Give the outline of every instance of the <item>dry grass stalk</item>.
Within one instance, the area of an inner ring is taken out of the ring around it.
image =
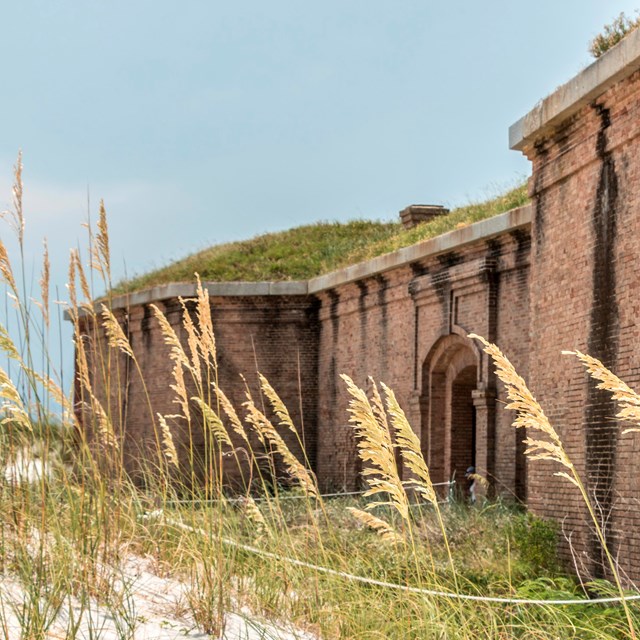
[[[159,421],[162,437],[162,442],[164,454],[168,462],[177,469],[179,469],[179,464],[177,452],[174,443],[170,428],[166,422],[166,418],[175,416],[164,416],[158,412],[157,414]]]
[[[259,374],[261,389],[264,394],[269,401],[275,413],[280,420],[279,425],[287,428],[297,436],[298,432],[285,405],[273,388],[264,375]]]
[[[202,377],[200,358],[200,339],[197,329],[189,312],[184,298],[178,298],[183,310],[182,325],[187,334],[187,342],[190,354],[191,369],[196,381],[200,381]]]
[[[199,342],[202,358],[207,364],[211,364],[215,368],[217,364],[216,344],[211,313],[211,309],[208,291],[203,288],[199,275],[196,272],[197,288],[197,296],[196,315],[198,320],[199,334]]]
[[[379,534],[382,540],[395,544],[403,543],[404,539],[390,524],[368,512],[352,507],[347,507],[347,510],[353,514],[360,522],[373,529]]]
[[[541,407],[513,366],[496,345],[488,342],[482,337],[475,334],[469,334],[470,338],[479,340],[484,346],[484,350],[493,360],[496,366],[496,375],[504,383],[509,402],[505,408],[516,411],[517,416],[513,423],[514,427],[528,429],[543,435],[547,439],[540,439],[529,436],[523,441],[527,446],[525,453],[529,458],[555,462],[565,467],[569,472],[559,471],[553,474],[565,478],[580,489],[576,469],[565,451],[559,436],[549,421]]]
[[[0,411],[6,416],[0,420],[0,425],[5,425],[11,423],[15,423],[23,427],[28,431],[32,431],[32,427],[30,418],[19,393],[17,389],[5,370],[0,366],[0,400],[2,400],[2,404],[0,404]]]
[[[252,425],[262,442],[268,441],[274,449],[282,458],[287,470],[300,484],[306,495],[315,498],[319,498],[319,492],[315,483],[310,473],[300,462],[290,450],[276,429],[266,416],[257,408],[249,392],[246,392],[247,400],[243,405],[247,410],[247,422]]]
[[[600,381],[597,388],[606,390],[610,392],[614,400],[618,402],[620,410],[615,416],[622,420],[632,422],[640,425],[640,395],[633,390],[622,380],[614,374],[597,359],[576,350],[577,351],[562,351],[563,354],[576,356],[586,368],[590,376],[595,379]],[[623,434],[640,431],[640,427],[631,427],[623,431]]]
[[[12,201],[13,207],[11,210],[7,210],[0,212],[0,219],[7,218],[10,226],[17,235],[20,245],[22,246],[24,237],[25,221],[23,210],[23,188],[22,173],[23,169],[22,156],[22,152],[19,151],[14,170],[14,182],[12,188]]]
[[[1,239],[0,240],[0,273],[5,282],[7,283],[15,296],[17,297],[19,294],[7,250]]]
[[[390,505],[396,508],[405,521],[409,522],[409,508],[407,496],[398,472],[393,446],[383,406],[375,383],[371,380],[373,387],[373,403],[370,402],[365,392],[356,385],[348,375],[341,374],[342,379],[346,382],[349,393],[352,397],[349,404],[350,422],[354,425],[358,439],[357,444],[360,458],[369,465],[362,472],[370,488],[363,495],[368,496],[384,493],[388,494],[390,500],[370,503],[367,508],[380,504]]]
[[[205,419],[205,424],[210,430],[216,440],[221,446],[225,445],[231,447],[233,446],[232,442],[227,431],[219,417],[207,403],[201,398],[197,396],[193,396],[191,399],[200,409]]]
[[[109,236],[106,212],[104,201],[100,200],[99,213],[97,226],[98,230],[95,240],[95,245],[92,247],[93,253],[92,267],[100,272],[105,282],[110,283],[111,281],[110,259]]]
[[[192,373],[194,372],[190,362],[175,331],[164,314],[155,304],[151,304],[152,311],[159,323],[163,340],[170,348],[170,359],[178,363],[182,366],[186,368]]]
[[[110,309],[103,304],[101,306],[101,313],[103,320],[103,326],[107,336],[107,340],[110,347],[120,350],[130,357],[134,359],[134,353],[130,343],[120,324]]]
[[[403,410],[400,406],[392,389],[380,382],[385,394],[387,408],[396,436],[396,446],[400,449],[402,457],[409,470],[415,475],[414,479],[404,482],[404,485],[414,489],[433,505],[437,505],[437,498],[426,462],[422,454],[420,441],[410,425]]]
[[[43,263],[41,277],[39,282],[41,293],[41,308],[45,324],[47,328],[50,326],[49,303],[50,268],[50,262],[47,242],[45,238],[44,242]]]
[[[244,440],[249,445],[249,440],[246,432],[232,404],[221,388],[217,384],[213,383],[212,386],[220,406],[229,420],[232,430]]]

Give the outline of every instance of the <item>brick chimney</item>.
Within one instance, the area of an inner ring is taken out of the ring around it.
[[[420,223],[429,221],[435,217],[448,214],[449,210],[441,205],[427,205],[415,204],[407,207],[399,213],[402,223],[405,229],[411,229]]]

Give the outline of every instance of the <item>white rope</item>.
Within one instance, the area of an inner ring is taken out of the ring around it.
[[[309,499],[308,495],[294,495],[292,496],[286,495],[284,496],[258,497],[254,498],[255,502],[270,500],[277,501],[286,500]],[[219,499],[184,499],[180,500],[168,500],[168,504],[218,503],[222,501]],[[329,498],[355,496],[362,495],[368,490],[364,490],[347,492],[341,492],[321,494],[318,496],[324,499]],[[454,481],[449,481],[440,483],[433,483],[433,487],[442,486],[446,486],[451,487]],[[224,499],[230,503],[241,502],[245,499],[242,497],[238,498],[230,498]],[[419,506],[426,503],[416,503],[410,506]]]
[[[624,598],[618,597],[605,597],[590,599],[534,599],[481,596],[434,590],[404,585],[378,580],[344,572],[262,550],[256,547],[237,542],[227,538],[221,537],[221,543],[269,559],[278,561],[293,565],[311,569],[317,572],[335,576],[352,581],[426,596],[462,600],[505,604],[546,606],[551,605],[560,605],[564,606],[615,603],[622,602]],[[171,526],[207,537],[206,531],[172,519],[163,520]],[[624,597],[625,602],[636,601],[640,600],[640,594]],[[162,511],[158,510],[152,514],[145,514],[144,519],[148,519],[162,515]]]

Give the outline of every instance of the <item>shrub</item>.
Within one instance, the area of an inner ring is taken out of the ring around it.
[[[522,560],[530,565],[539,574],[552,573],[558,570],[558,563],[556,551],[557,541],[557,525],[553,522],[539,518],[530,513],[524,513],[514,519],[512,527],[514,541],[520,554]]]
[[[622,12],[611,23],[604,26],[603,32],[597,35],[589,44],[589,51],[594,58],[598,58],[618,43],[629,33],[637,28],[640,24],[640,15],[634,19],[630,18]]]

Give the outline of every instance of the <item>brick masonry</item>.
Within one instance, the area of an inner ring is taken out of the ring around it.
[[[392,260],[392,267],[372,261],[378,268],[363,270],[357,278],[337,274],[325,288],[311,281],[305,293],[301,283],[291,284],[292,293],[283,293],[267,283],[251,285],[209,285],[217,345],[219,382],[239,410],[245,398],[244,373],[254,397],[258,397],[257,370],[266,376],[288,406],[296,423],[303,425],[307,456],[323,490],[353,489],[360,486],[360,465],[347,409],[349,399],[340,374],[345,373],[366,389],[369,376],[392,387],[420,437],[436,481],[443,482],[453,476],[462,482],[466,468],[473,465],[490,478],[496,490],[525,497],[525,466],[516,453],[516,436],[504,412],[495,412],[499,396],[488,362],[467,334],[474,331],[509,346],[515,363],[526,373],[528,342],[521,334],[528,335],[529,211],[525,208],[453,233],[417,248],[406,260]],[[146,384],[125,356],[110,351],[119,372],[108,381],[101,379],[100,357],[94,357],[93,383],[121,426],[129,471],[136,473],[140,459],[153,459],[155,440],[146,393],[154,410],[164,415],[176,413],[171,375],[173,364],[150,305],[157,304],[183,341],[187,338],[181,325],[182,309],[176,294],[192,297],[194,288],[177,291],[175,287],[154,291],[155,299],[145,293],[114,300],[113,308],[130,340]],[[184,425],[174,424],[174,436],[184,459],[205,445],[200,430],[186,433]],[[105,351],[105,338],[87,323],[85,333],[95,355]],[[296,439],[284,433],[293,451],[300,452]],[[238,469],[227,469],[229,477],[237,481]]]
[[[635,434],[621,435],[624,428],[614,417],[618,410],[609,393],[597,388],[574,358],[559,355],[562,349],[578,349],[599,359],[632,387],[640,390],[640,352],[638,348],[639,277],[640,261],[638,256],[640,163],[640,72],[635,71],[547,132],[521,147],[534,165],[529,189],[534,202],[531,292],[531,330],[530,385],[561,436],[595,503],[611,550],[625,572],[637,578],[640,573],[640,549],[638,495],[640,489],[638,459],[640,440]],[[574,557],[597,578],[607,573],[599,542],[590,526],[576,488],[553,475],[552,464],[532,463],[529,474],[529,506],[536,512],[557,518],[571,535]]]
[[[257,394],[256,369],[267,375],[304,432],[309,461],[323,489],[355,489],[361,483],[352,426],[348,425],[348,393],[338,374],[345,373],[367,388],[369,375],[392,386],[419,437],[434,480],[461,479],[467,466],[473,466],[490,481],[490,491],[524,500],[534,512],[559,520],[565,535],[564,553],[593,577],[607,574],[577,489],[555,474],[554,464],[525,459],[522,434],[511,427],[513,416],[504,411],[505,393],[486,357],[466,335],[473,331],[498,344],[525,378],[560,435],[597,505],[613,554],[630,579],[640,579],[640,511],[638,507],[640,434],[623,435],[610,397],[595,386],[575,359],[560,355],[562,349],[579,349],[601,359],[631,386],[640,390],[640,331],[637,320],[640,310],[640,215],[640,34],[639,30],[541,103],[511,129],[511,143],[532,161],[531,206],[305,283],[208,283],[218,345],[220,382],[239,409],[244,399],[243,372],[253,393]],[[159,303],[182,338],[178,298],[194,288],[175,284],[114,301],[114,309],[131,338],[155,412],[172,413],[171,362],[148,303]],[[111,354],[118,362],[118,379],[101,380],[99,357],[92,358],[94,384],[120,418],[130,470],[154,449],[149,413],[140,378],[125,357]],[[104,347],[104,337],[85,324],[88,343]],[[188,454],[184,435],[177,432],[183,457]]]

